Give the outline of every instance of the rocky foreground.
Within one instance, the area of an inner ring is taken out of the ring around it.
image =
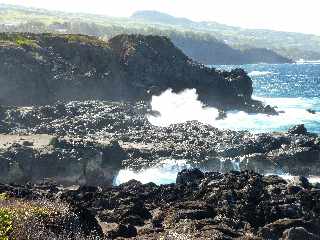
[[[0,193],[3,199],[0,204],[0,228],[12,224],[12,228],[6,231],[7,236],[18,236],[18,239],[165,239],[257,239],[272,239],[313,240],[320,239],[320,186],[312,185],[303,177],[297,178],[289,183],[277,176],[264,176],[251,172],[230,172],[225,174],[214,172],[203,173],[195,168],[194,170],[185,170],[179,173],[175,184],[157,186],[152,183],[144,185],[136,181],[131,181],[116,187],[82,187],[69,190],[52,184],[44,183],[36,185],[0,185]],[[10,223],[5,226],[1,217],[1,212],[6,212]],[[17,215],[23,215],[25,220],[17,219]],[[16,229],[17,222],[24,227]]]

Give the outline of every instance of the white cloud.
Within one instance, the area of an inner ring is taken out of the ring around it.
[[[252,28],[265,28],[279,30],[313,33],[320,34],[320,28],[317,26],[320,21],[320,14],[318,14],[320,7],[320,0],[222,0],[129,0],[92,0],[88,1],[72,0],[0,0],[0,3],[22,4],[22,5],[69,11],[98,13],[113,16],[130,16],[134,11],[141,10],[156,10],[166,12],[176,16],[185,17],[200,21],[203,20],[215,21],[227,24]]]

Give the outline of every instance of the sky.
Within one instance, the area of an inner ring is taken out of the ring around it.
[[[251,28],[260,28],[287,31],[309,33],[320,35],[320,16],[319,12],[320,8],[320,0],[89,0],[91,1],[83,0],[0,0],[0,3],[14,4],[56,10],[75,12],[96,13],[111,16],[127,17],[137,10],[155,10],[167,13],[179,17],[185,17],[197,21],[214,21],[230,25]]]

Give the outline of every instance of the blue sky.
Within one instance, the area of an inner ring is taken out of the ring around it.
[[[278,30],[320,34],[320,30],[319,26],[320,20],[320,0],[195,0],[99,0],[89,0],[91,1],[78,0],[0,0],[0,3],[7,3],[66,11],[79,12],[86,12],[102,14],[113,16],[130,16],[134,11],[141,10],[157,10],[181,17],[186,17],[198,21],[215,21],[231,25],[252,28],[264,28]]]

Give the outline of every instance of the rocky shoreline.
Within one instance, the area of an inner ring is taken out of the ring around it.
[[[30,181],[35,182],[44,178],[53,178],[56,182],[61,174],[70,177],[70,184],[86,183],[92,173],[101,176],[99,184],[108,185],[120,169],[125,168],[139,170],[157,166],[163,160],[184,161],[191,166],[211,171],[227,172],[231,170],[245,171],[250,170],[263,174],[275,173],[307,176],[312,175],[320,175],[320,139],[318,135],[310,133],[302,125],[294,127],[283,133],[270,133],[252,134],[246,131],[239,131],[221,130],[195,121],[164,127],[152,126],[148,120],[148,115],[155,114],[150,108],[149,104],[141,102],[137,104],[95,101],[71,102],[64,104],[59,103],[51,106],[19,107],[2,107],[2,117],[0,121],[0,132],[3,139],[14,138],[10,141],[0,144],[0,155],[2,167],[1,180],[9,179],[12,172],[25,182]],[[40,138],[42,144],[32,141],[32,136]],[[57,170],[44,171],[48,165]],[[22,181],[17,178],[15,182]],[[32,142],[27,142],[30,137]]]
[[[1,35],[0,48],[0,94],[1,98],[0,113],[0,239],[152,239],[319,239],[320,184],[311,184],[306,177],[314,175],[320,176],[320,136],[309,132],[303,125],[295,126],[284,132],[253,134],[247,131],[222,130],[194,121],[163,127],[153,126],[148,120],[148,116],[156,116],[160,113],[152,111],[149,101],[152,96],[172,87],[175,93],[187,88],[195,88],[201,101],[216,107],[221,111],[233,109],[277,115],[275,109],[252,99],[252,81],[241,68],[230,72],[220,72],[191,61],[166,38],[153,36],[121,35],[111,39],[108,43],[96,38],[81,35],[21,34]],[[159,166],[163,160],[186,162],[191,168],[179,172],[175,183],[159,186],[153,183],[143,184],[133,180],[115,187],[114,180],[122,168],[137,171]],[[288,174],[298,176],[289,182],[277,176],[268,174]]]

